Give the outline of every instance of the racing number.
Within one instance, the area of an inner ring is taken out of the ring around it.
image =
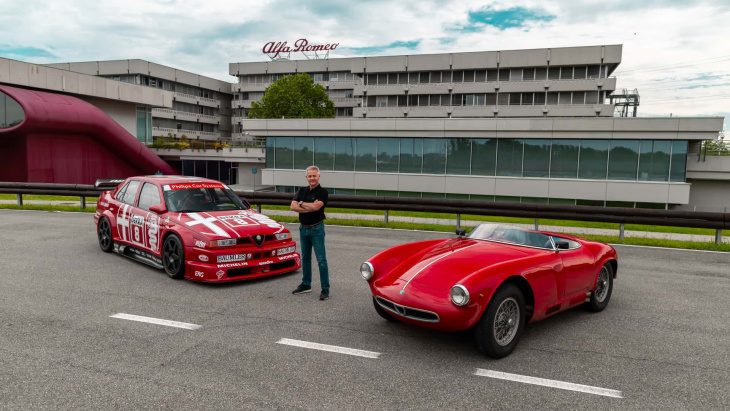
[[[141,243],[140,238],[140,226],[135,225],[134,228],[134,241],[138,243]]]

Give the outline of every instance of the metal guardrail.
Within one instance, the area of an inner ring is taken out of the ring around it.
[[[457,228],[462,214],[489,216],[514,217],[534,219],[536,230],[539,226],[539,219],[551,219],[577,221],[620,223],[620,239],[624,240],[624,224],[654,225],[663,226],[716,229],[715,243],[722,244],[722,229],[730,229],[730,213],[726,213],[607,207],[536,204],[466,200],[395,197],[360,196],[348,195],[330,195],[328,204],[329,208],[342,208],[376,210],[385,211],[384,221],[388,223],[388,211],[406,211],[457,214]],[[0,193],[19,195],[17,205],[22,205],[22,194],[80,196],[81,206],[85,206],[85,197],[98,197],[103,190],[96,188],[92,185],[0,182]],[[290,205],[292,197],[291,193],[235,191],[235,193],[257,207],[260,212],[260,205]]]

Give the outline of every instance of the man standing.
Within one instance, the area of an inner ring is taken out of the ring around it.
[[[309,185],[298,190],[289,208],[299,214],[300,228],[300,244],[303,276],[301,284],[292,292],[298,294],[311,292],[312,271],[311,256],[313,248],[319,269],[321,288],[320,300],[327,300],[329,296],[329,278],[325,247],[324,210],[328,200],[328,191],[319,185],[320,173],[318,166],[309,166],[306,170],[306,178]]]

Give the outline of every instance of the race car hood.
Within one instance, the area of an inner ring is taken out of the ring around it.
[[[467,276],[477,271],[505,261],[519,259],[531,255],[534,251],[520,247],[485,241],[466,239],[455,239],[435,245],[425,253],[422,257],[406,267],[402,266],[396,268],[402,272],[397,276],[401,280],[440,290],[448,290]]]
[[[193,213],[168,213],[170,221],[184,226],[199,235],[210,240],[245,238],[254,235],[267,235],[286,231],[285,227],[266,216],[251,210],[236,210],[232,211],[197,212]]]

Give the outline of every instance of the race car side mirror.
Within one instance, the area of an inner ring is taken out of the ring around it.
[[[149,210],[159,215],[164,213],[168,211],[167,210],[164,204],[160,204],[156,205],[150,206]]]
[[[459,229],[457,228],[455,232],[457,236],[462,237],[464,237],[466,234],[466,230],[464,229]]]

